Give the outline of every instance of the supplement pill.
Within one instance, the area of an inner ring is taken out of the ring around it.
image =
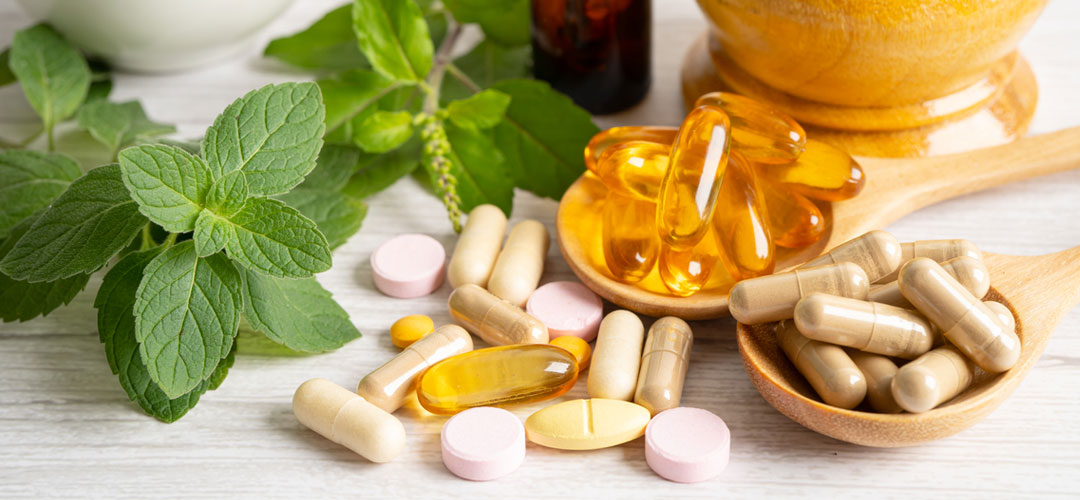
[[[612,193],[651,204],[656,202],[661,181],[668,166],[671,143],[661,143],[642,141],[629,141],[613,145],[606,149],[600,157],[596,169],[591,169]]]
[[[488,343],[494,345],[527,344],[546,344],[549,340],[548,332],[544,324],[521,309],[493,295],[477,285],[468,284],[457,288],[451,294],[448,300],[450,314],[456,322]]]
[[[892,380],[898,370],[897,365],[887,356],[850,349],[844,349],[865,377],[867,385],[867,399],[874,410],[881,413],[900,413],[902,409],[893,398],[891,390]]]
[[[865,299],[868,292],[869,284],[866,274],[860,266],[850,262],[839,263],[790,271],[741,281],[732,288],[729,297],[729,311],[736,320],[745,324],[756,324],[792,318],[797,301],[815,292],[858,299]]]
[[[462,478],[475,481],[493,480],[506,475],[517,469],[524,460],[526,450],[524,428],[517,416],[503,409],[486,407],[466,410],[449,419],[443,426],[440,437],[443,461],[448,470]]]
[[[543,272],[545,258],[550,242],[548,231],[542,223],[534,220],[526,220],[516,224],[510,232],[505,244],[497,259],[489,280],[487,288],[492,294],[520,307],[524,307],[529,296],[536,288]]]
[[[549,333],[549,338],[556,338],[562,336],[577,336],[588,342],[595,338],[603,315],[603,304],[599,296],[580,283],[567,281],[548,282],[530,295],[525,312],[544,323]]]
[[[801,334],[792,321],[783,321],[776,328],[777,342],[797,369],[806,379],[826,404],[845,409],[853,409],[865,398],[867,391],[866,379],[854,362],[841,347],[810,339]]]
[[[842,262],[852,262],[860,266],[865,272],[871,283],[893,272],[901,265],[902,253],[900,244],[892,234],[879,230],[873,230],[834,248],[822,256],[803,264],[800,268],[806,268]]]
[[[994,312],[1006,330],[1011,330],[1015,331],[1015,319],[1010,309],[1005,305],[995,301],[984,301],[983,303],[993,312]]]
[[[940,265],[965,288],[978,298],[985,296],[990,286],[990,275],[985,265],[982,261],[969,256],[962,256],[945,261]],[[907,300],[899,290],[899,283],[895,281],[871,287],[868,297],[870,301],[906,308],[915,308]]]
[[[443,284],[446,261],[445,250],[440,242],[429,236],[421,234],[402,234],[383,243],[371,254],[370,261],[373,273],[373,280],[378,290],[389,296],[399,298],[412,298],[430,295]]]
[[[390,331],[392,342],[395,346],[403,349],[420,339],[434,331],[434,323],[432,319],[424,315],[417,314],[403,317],[399,319],[391,326]]]
[[[804,248],[818,241],[824,234],[826,227],[825,217],[817,206],[807,198],[784,187],[776,185],[770,182],[759,182],[764,197],[769,219],[769,223],[775,244],[787,248]]]
[[[676,140],[671,149],[669,164],[660,187],[658,200],[657,225],[661,241],[678,249],[689,249],[706,235],[726,169],[730,147],[730,119],[724,112],[715,106],[703,105],[692,110],[683,122]]]
[[[482,287],[486,286],[498,256],[507,223],[506,215],[497,207],[487,203],[476,207],[470,212],[465,225],[460,234],[447,270],[447,278],[451,286],[456,288],[466,284],[474,284]]]
[[[810,198],[829,201],[839,201],[849,199],[857,195],[865,184],[866,177],[860,165],[845,151],[822,142],[810,139],[806,141],[805,149],[796,161],[781,165],[776,165],[763,169],[764,175],[769,175],[778,183]]]
[[[317,378],[306,381],[298,388],[292,402],[294,413],[300,423],[334,442],[344,446],[373,462],[382,463],[391,461],[401,453],[406,440],[405,429],[399,420],[356,394],[325,379]]]
[[[644,336],[644,327],[638,316],[632,312],[625,310],[617,310],[608,314],[601,323],[593,354],[593,358],[587,381],[587,389],[590,397],[630,401],[634,395],[641,361]]]
[[[414,389],[417,378],[421,372],[439,361],[461,353],[471,351],[473,347],[471,336],[461,327],[454,325],[444,325],[431,334],[414,343],[387,362],[363,378],[358,385],[357,393],[369,402],[387,412],[391,413],[400,408]]]
[[[728,428],[722,419],[707,410],[687,407],[680,407],[667,410],[654,417],[649,423],[645,432],[645,452],[646,462],[653,471],[667,480],[684,483],[700,482],[717,476],[728,466],[731,436]]]
[[[679,129],[675,127],[655,126],[622,126],[604,130],[594,135],[584,149],[584,159],[587,168],[594,173],[603,178],[599,169],[599,159],[607,149],[618,144],[634,141],[642,141],[663,144],[669,148],[677,136]]]
[[[570,450],[590,450],[611,447],[633,440],[643,435],[651,417],[649,411],[639,405],[625,401],[593,398],[566,401],[540,410],[528,417],[525,423],[528,440],[537,444],[551,448]]]
[[[716,247],[717,239],[709,235],[699,240],[693,247],[686,249],[681,249],[665,244],[661,244],[657,266],[659,270],[659,274],[665,286],[671,294],[682,297],[690,296],[704,287],[708,282],[713,270],[718,264],[720,250]]]
[[[725,92],[711,92],[698,98],[694,107],[708,104],[722,109],[731,119],[733,144],[749,159],[759,164],[786,164],[796,161],[803,152],[806,145],[806,132],[793,118],[774,108],[758,101],[736,94]]]
[[[772,273],[775,265],[775,249],[762,189],[752,164],[737,151],[732,150],[712,219],[713,233],[721,261],[730,276],[738,280],[746,279]]]
[[[565,349],[572,354],[577,362],[579,372],[583,371],[588,368],[591,358],[592,351],[590,345],[586,341],[579,337],[573,336],[561,336],[551,340],[549,344]]]
[[[901,243],[901,250],[902,254],[901,265],[915,258],[924,257],[939,263],[961,256],[967,256],[982,262],[982,254],[978,247],[970,241],[963,239],[953,239],[949,240],[924,240]],[[876,281],[876,283],[885,283],[896,280],[899,272],[899,268],[894,272]]]
[[[930,350],[934,342],[933,327],[920,315],[910,310],[882,304],[818,293],[814,293],[798,302],[794,312],[794,321],[800,333],[814,340],[850,347],[869,352],[908,359],[913,359]]]
[[[918,413],[928,411],[953,398],[967,388],[972,382],[974,375],[971,361],[950,344],[935,349],[901,367],[893,378],[891,391],[897,404],[909,412]]]
[[[641,281],[655,268],[660,249],[660,242],[656,229],[656,203],[642,201],[613,192],[608,192],[602,211],[603,222],[601,230],[601,239],[603,243],[604,259],[608,269],[614,278],[625,283],[635,283]]]
[[[634,398],[634,402],[646,408],[653,415],[679,405],[689,361],[693,338],[690,326],[679,318],[668,316],[659,319],[650,327],[646,341]]]

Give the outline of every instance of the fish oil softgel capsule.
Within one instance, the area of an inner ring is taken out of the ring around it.
[[[860,300],[815,293],[799,301],[794,310],[794,321],[800,332],[811,339],[854,348],[869,352],[908,359],[913,359],[930,350],[934,342],[933,327],[919,314],[903,308]]]
[[[549,234],[545,226],[536,220],[526,220],[519,223],[512,228],[492,270],[487,288],[492,294],[520,307],[524,307],[529,296],[536,288],[542,275],[546,254],[550,244]]]
[[[789,164],[772,166],[762,170],[765,174],[793,190],[811,198],[829,201],[839,201],[849,199],[857,195],[865,184],[865,176],[862,169],[854,159],[844,151],[823,142],[807,139],[805,149],[796,161]]]
[[[643,201],[611,191],[607,196],[603,209],[602,241],[605,260],[609,271],[615,279],[628,283],[635,283],[646,277],[656,265],[660,249],[660,242],[656,229],[656,204]]]
[[[990,287],[990,279],[989,272],[982,261],[969,256],[961,256],[943,262],[941,266],[975,297],[981,298],[985,296]],[[888,283],[871,287],[867,300],[871,301],[906,308],[913,308],[900,291],[898,281],[893,281]]]
[[[711,237],[701,238],[693,247],[686,249],[681,249],[665,244],[661,244],[657,263],[661,279],[671,294],[682,297],[691,295],[702,289],[708,283],[711,273],[718,263],[720,250],[716,247],[716,239]]]
[[[657,225],[662,242],[679,249],[688,249],[701,240],[707,231],[727,165],[730,146],[730,121],[727,115],[717,107],[707,105],[698,107],[691,111],[680,128],[678,136],[671,149],[669,164],[661,184],[658,198]]]
[[[344,446],[373,462],[380,463],[388,462],[399,456],[404,447],[406,438],[404,426],[398,419],[352,392],[325,379],[316,378],[304,382],[294,394],[292,405],[295,416],[300,423],[334,442]]]
[[[466,284],[473,284],[482,287],[486,286],[495,264],[506,228],[507,222],[505,214],[497,207],[487,204],[478,206],[471,211],[457,242],[447,270],[447,278],[453,288]]]
[[[805,268],[841,262],[851,262],[860,266],[865,272],[869,280],[873,282],[896,271],[900,265],[903,257],[900,244],[894,236],[887,232],[875,229],[834,248],[822,256],[803,264],[800,268]]]
[[[971,384],[974,376],[974,369],[971,361],[950,344],[935,349],[921,356],[915,360],[901,367],[893,377],[891,391],[896,403],[908,412],[917,413],[928,411],[957,396]]]
[[[765,164],[782,164],[796,161],[804,151],[807,140],[805,131],[795,120],[778,110],[752,99],[735,94],[724,92],[713,92],[701,96],[696,102],[694,106],[710,105],[718,107],[730,117],[732,128],[732,139],[746,157],[752,161]]]
[[[789,248],[803,248],[817,242],[823,235],[826,228],[824,216],[819,208],[807,198],[784,187],[775,184],[765,179],[760,179],[759,185],[762,191],[769,218],[769,224],[774,243],[778,246]]]
[[[776,328],[777,342],[796,368],[807,380],[824,402],[830,405],[846,409],[854,408],[865,398],[867,390],[865,377],[849,356],[841,347],[810,339],[801,334],[792,321],[782,321]]]
[[[633,398],[637,382],[642,355],[642,349],[645,331],[641,320],[633,312],[625,310],[617,310],[608,314],[601,323],[593,354],[593,358],[587,381],[587,390],[590,397],[629,401]]]
[[[420,373],[438,361],[472,350],[473,344],[471,337],[464,329],[455,325],[445,325],[411,345],[393,358],[363,378],[358,385],[357,393],[370,403],[390,413],[398,409],[415,388],[415,384]]]
[[[629,196],[646,202],[655,203],[658,197],[660,185],[669,163],[670,143],[660,143],[641,141],[629,141],[611,146],[600,156],[592,172],[597,175],[609,190],[625,196]]]
[[[856,264],[849,262],[841,262],[834,264],[802,269],[755,278],[739,282],[732,289],[729,295],[729,311],[736,320],[745,324],[757,324],[792,318],[798,300],[815,292],[858,299],[866,299],[869,286],[865,271]]]
[[[668,316],[658,320],[650,327],[646,341],[633,402],[644,407],[654,416],[665,410],[679,406],[684,382],[688,367],[693,338],[691,329],[686,322],[678,318]]]
[[[473,284],[467,284],[453,290],[448,300],[450,314],[456,322],[491,345],[527,344],[546,344],[549,340],[548,331],[544,324],[518,307]]]
[[[737,280],[751,278],[771,273],[775,263],[775,248],[766,211],[764,196],[750,163],[737,152],[732,150],[712,219],[713,227],[720,258],[729,274]]]
[[[605,153],[607,149],[617,144],[633,141],[640,141],[666,145],[670,148],[678,134],[679,129],[674,127],[650,126],[622,126],[604,130],[593,136],[584,150],[585,167],[602,178],[604,177],[598,172],[599,158]]]

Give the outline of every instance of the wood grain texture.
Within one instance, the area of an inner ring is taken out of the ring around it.
[[[324,377],[349,387],[396,352],[387,333],[392,320],[410,313],[427,313],[438,323],[448,323],[446,285],[432,296],[413,300],[391,299],[374,290],[367,258],[380,242],[402,232],[428,232],[450,249],[455,239],[440,203],[408,179],[374,197],[362,231],[334,253],[334,269],[319,276],[366,335],[336,352],[320,356],[276,357],[242,354],[221,389],[208,394],[183,420],[167,426],[143,415],[126,397],[108,367],[97,337],[92,300],[101,275],[69,306],[34,322],[0,325],[0,498],[108,497],[113,498],[300,498],[305,497],[492,498],[602,498],[814,496],[934,497],[967,498],[1073,495],[1080,489],[1080,435],[1075,424],[1080,417],[1080,311],[1071,311],[1052,335],[1043,354],[1011,397],[976,426],[943,440],[911,448],[873,449],[844,443],[808,430],[779,413],[758,394],[744,371],[736,345],[734,321],[692,322],[696,338],[683,403],[712,410],[724,419],[732,429],[732,463],[718,479],[684,486],[659,479],[645,465],[641,440],[594,452],[566,452],[529,445],[525,464],[516,473],[493,483],[473,483],[453,477],[440,463],[438,436],[444,417],[421,416],[413,401],[397,412],[407,428],[409,445],[399,461],[377,466],[299,426],[289,407],[292,391],[307,378]],[[1040,255],[1080,245],[1080,172],[1073,171],[1029,180],[946,201],[907,216],[888,227],[901,240],[967,237],[994,254]],[[118,75],[113,100],[140,98],[153,119],[177,124],[182,137],[198,136],[230,101],[261,84],[307,78],[258,56],[267,39],[304,27],[343,0],[302,0],[277,21],[240,60],[175,76]],[[1040,79],[1042,101],[1032,125],[1033,135],[1080,125],[1080,35],[1074,27],[1080,8],[1075,2],[1053,1],[1021,46]],[[678,124],[680,117],[679,66],[685,49],[705,29],[696,5],[688,0],[668,0],[656,6],[654,87],[647,101],[630,111],[597,119],[600,124]],[[32,134],[38,122],[15,86],[0,88],[0,137],[17,138]],[[537,217],[552,230],[557,203],[518,193],[512,222]],[[0,0],[0,40],[30,22],[11,0]],[[555,248],[550,249],[543,281],[575,279]],[[583,382],[561,399],[585,397]],[[523,418],[545,404],[513,409]],[[61,140],[85,144],[76,134],[62,134]]]

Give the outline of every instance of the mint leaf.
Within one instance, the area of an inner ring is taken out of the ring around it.
[[[32,282],[51,281],[97,270],[128,244],[147,222],[146,218],[139,214],[138,205],[133,201],[121,178],[120,166],[108,165],[93,169],[70,185],[40,216],[0,263],[0,271],[14,279]]]
[[[447,108],[448,118],[458,126],[463,128],[484,129],[493,127],[502,120],[511,100],[509,96],[496,90],[486,89],[468,98],[450,102]]]
[[[495,205],[509,215],[512,205],[514,184],[504,168],[503,155],[496,149],[489,136],[483,132],[458,127],[448,122],[445,126],[446,133],[452,149],[449,155],[452,164],[450,170],[457,180],[457,191],[462,201],[461,208],[465,213],[478,205],[488,203]],[[433,172],[428,172],[434,184],[437,177]]]
[[[514,46],[528,44],[530,40],[530,0],[445,0],[446,7],[460,23],[478,23],[483,31],[486,38],[504,45]]]
[[[59,307],[67,304],[80,292],[84,289],[90,277],[90,274],[77,274],[71,277],[53,281],[33,283],[15,280],[0,273],[0,321],[8,322],[17,321],[27,321],[38,316],[45,316]],[[0,244],[0,258],[7,254],[14,245],[29,229],[39,216],[33,215],[24,219],[11,229],[6,240]]]
[[[208,385],[209,390],[217,390],[223,382],[232,367],[235,363],[235,359],[238,345],[236,341],[234,340],[232,347],[226,357],[222,360],[219,363],[213,374],[205,381]]]
[[[192,242],[183,242],[168,249],[153,259],[146,267],[136,293],[135,312],[135,333],[142,361],[146,364],[150,377],[168,397],[173,398],[188,393],[213,374],[220,361],[229,354],[237,331],[242,300],[240,275],[231,262],[221,254],[203,258],[198,257]]]
[[[357,41],[352,26],[352,4],[347,4],[331,11],[306,29],[293,35],[273,40],[269,43],[264,52],[264,56],[273,57],[292,65],[311,70],[343,70],[368,66],[367,62],[357,45]]]
[[[415,138],[391,153],[380,155],[373,160],[361,166],[342,189],[342,192],[354,198],[361,199],[379,192],[389,187],[399,179],[413,172],[420,165],[421,149],[421,142]]]
[[[195,221],[204,205],[206,196],[213,182],[210,169],[204,160],[176,147],[161,145],[144,145],[126,149],[118,155],[124,183],[130,191],[132,197],[139,205],[140,211],[155,223],[172,232],[185,232],[193,230]]]
[[[47,206],[62,193],[66,190],[70,183],[82,175],[80,168],[71,158],[61,154],[53,154],[27,150],[14,150],[0,153],[0,238],[5,237],[13,226],[26,217]]]
[[[413,134],[412,121],[412,115],[406,111],[391,112],[379,110],[375,112],[355,128],[353,134],[354,141],[360,148],[369,153],[383,153],[391,151],[399,147],[407,141]]]
[[[209,210],[204,209],[200,214],[196,221],[192,239],[195,245],[197,255],[200,257],[206,257],[218,252],[224,248],[230,235],[231,227],[228,222]]]
[[[299,185],[296,189],[313,189],[340,190],[347,182],[361,164],[362,158],[364,163],[371,162],[372,156],[362,154],[356,147],[327,144],[321,150],[315,167],[305,178],[304,182]]]
[[[249,199],[241,211],[229,219],[232,230],[228,236],[225,248],[231,258],[248,269],[279,277],[304,278],[331,268],[331,255],[326,239],[316,228],[316,224],[279,200],[263,198]]]
[[[238,212],[244,205],[249,193],[245,175],[242,171],[233,171],[226,174],[214,182],[207,194],[205,206],[221,216],[228,217]]]
[[[375,106],[379,99],[390,89],[395,86],[394,82],[373,71],[356,70],[343,73],[332,78],[323,79],[316,82],[321,90],[325,106],[325,115],[326,131],[333,132],[354,117],[366,110]]]
[[[517,186],[542,196],[558,200],[566,190],[585,170],[582,151],[589,141],[599,130],[586,111],[578,107],[566,96],[554,90],[545,82],[519,79],[496,83],[493,88],[512,96],[503,121],[494,128],[495,143],[505,156],[505,167]]]
[[[15,82],[16,78],[9,67],[10,53],[10,47],[0,52],[0,87],[2,87]]]
[[[115,103],[102,99],[89,102],[81,107],[78,112],[77,118],[79,126],[87,131],[97,140],[108,147],[114,154],[122,147],[133,143],[138,136],[150,137],[175,132],[175,128],[171,125],[154,122],[147,117],[139,101],[131,101],[120,103]]]
[[[298,188],[277,198],[283,201],[317,224],[318,229],[325,237],[331,249],[338,247],[359,230],[367,211],[367,205],[358,199],[336,191]]]
[[[285,83],[276,85],[268,85],[250,92],[227,107],[208,130],[202,145],[203,155],[215,179],[233,170],[242,170],[245,174],[250,193],[254,195],[270,195],[285,192],[300,183],[315,164],[315,160],[321,147],[324,128],[324,109],[319,88],[315,83]]]
[[[374,69],[388,78],[396,80],[421,81],[426,77],[432,66],[434,49],[425,20],[419,8],[412,0],[353,0],[353,26],[360,49]]]
[[[43,121],[46,130],[52,130],[55,124],[72,116],[83,102],[90,85],[90,70],[85,59],[50,26],[39,24],[16,33],[12,42],[9,64],[11,71],[18,79],[29,102]]]
[[[270,339],[295,351],[318,353],[336,349],[362,335],[351,322],[348,314],[314,278],[291,280],[270,277],[251,272],[243,272],[244,316],[252,327],[262,332]]]

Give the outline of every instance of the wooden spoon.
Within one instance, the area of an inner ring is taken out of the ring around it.
[[[746,371],[756,388],[771,405],[790,418],[815,431],[841,440],[866,446],[887,447],[909,446],[946,437],[971,426],[997,408],[1016,388],[1041,355],[1052,333],[1065,315],[1080,301],[1080,246],[1045,256],[1023,257],[984,253],[985,262],[989,269],[993,286],[985,300],[994,300],[1009,306],[1016,319],[1016,331],[1022,342],[1022,353],[1016,365],[1005,373],[991,374],[977,370],[973,385],[956,398],[933,410],[918,414],[882,414],[836,408],[821,402],[807,382],[796,370],[776,343],[773,324],[748,326],[740,323],[737,327],[737,341]]]
[[[1027,138],[1006,145],[950,155],[913,159],[857,158],[866,175],[866,185],[859,195],[850,200],[823,204],[822,211],[832,222],[821,240],[805,249],[780,254],[776,268],[780,270],[797,266],[848,240],[874,229],[883,227],[907,214],[934,203],[968,193],[1028,178],[1080,167],[1080,127]],[[571,229],[571,217],[564,215],[565,208],[573,204],[592,203],[604,190],[588,189],[588,179],[582,178],[575,182],[562,197],[556,223],[558,241],[565,260],[583,283],[607,300],[634,311],[651,316],[673,315],[685,319],[708,319],[727,315],[728,297],[724,290],[703,291],[686,298],[652,292],[614,280],[603,270],[597,269],[590,263],[582,236]]]

